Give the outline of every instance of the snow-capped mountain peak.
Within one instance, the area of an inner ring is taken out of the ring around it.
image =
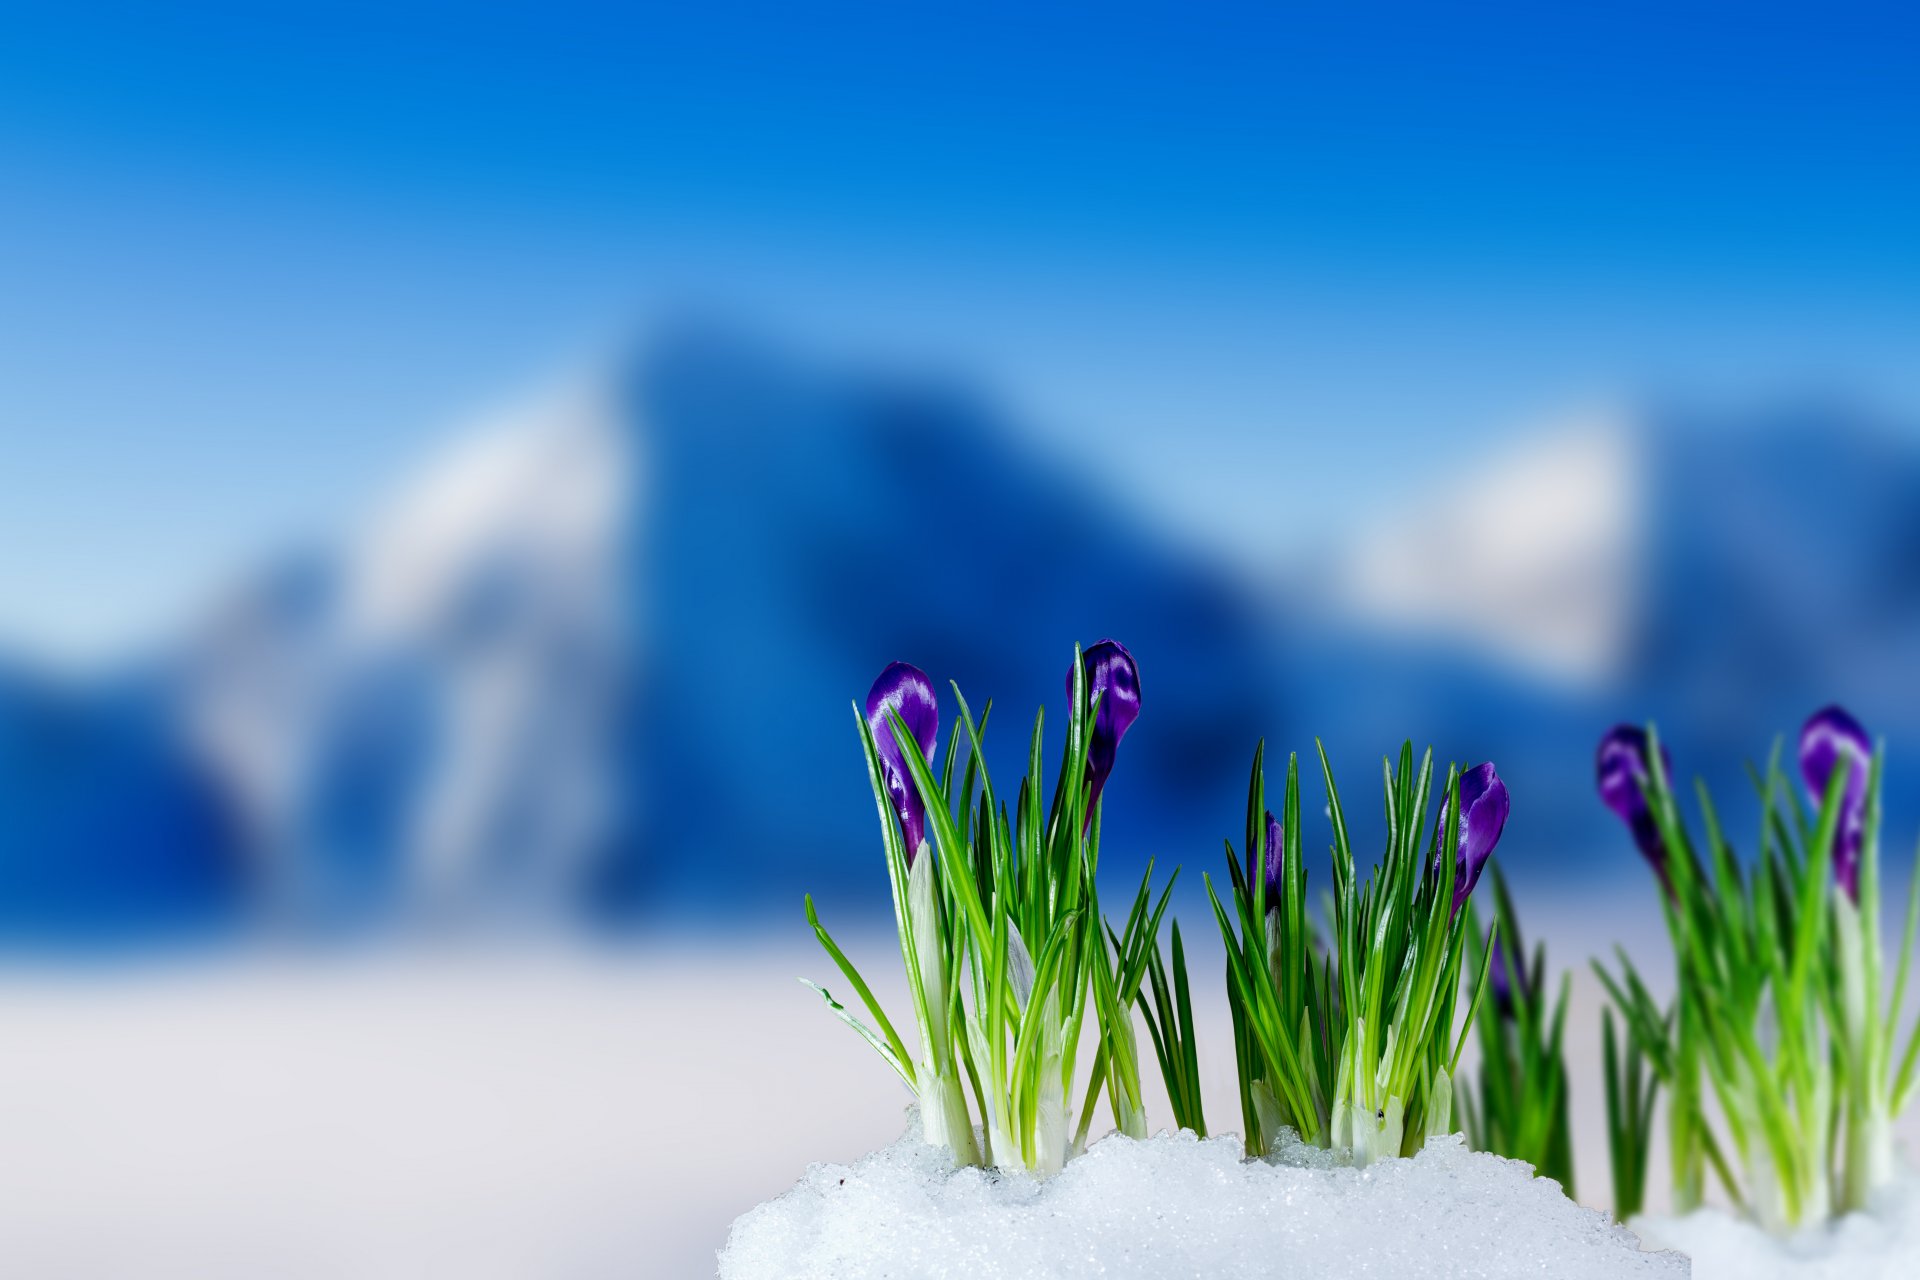
[[[1399,519],[1363,531],[1339,562],[1330,587],[1335,609],[1359,625],[1422,634],[1476,650],[1554,682],[1593,687],[1619,674],[1627,660],[1634,629],[1644,484],[1637,434],[1627,414],[1609,409],[1573,418],[1562,427],[1531,436],[1508,454],[1469,455],[1435,468],[1437,488]]]

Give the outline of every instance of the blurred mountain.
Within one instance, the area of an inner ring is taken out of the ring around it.
[[[1736,839],[1753,848],[1758,803],[1744,771],[1785,734],[1785,766],[1797,778],[1792,746],[1804,717],[1827,702],[1841,701],[1892,744],[1886,797],[1889,849],[1902,850],[1920,825],[1919,768],[1902,747],[1920,741],[1920,673],[1910,659],[1920,641],[1920,459],[1910,432],[1841,403],[1814,402],[1727,413],[1673,405],[1588,417],[1542,433],[1449,479],[1424,503],[1366,532],[1301,591],[1313,618],[1294,630],[1290,708],[1334,729],[1329,747],[1352,758],[1406,732],[1444,745],[1462,761],[1495,758],[1516,799],[1502,860],[1545,875],[1598,879],[1617,873],[1625,844],[1592,792],[1592,751],[1601,732],[1615,721],[1657,719],[1683,778],[1704,777]]]
[[[686,332],[660,346],[638,383],[639,420],[647,423],[646,489],[634,558],[640,642],[631,797],[640,806],[618,880],[618,897],[680,909],[768,901],[793,908],[808,888],[882,908],[886,889],[876,867],[875,816],[849,709],[889,660],[908,660],[963,691],[977,715],[993,704],[989,752],[1008,803],[1023,768],[1035,708],[1046,707],[1049,761],[1060,747],[1072,646],[1118,636],[1142,666],[1143,714],[1126,742],[1109,796],[1106,851],[1126,870],[1152,854],[1173,860],[1216,849],[1220,821],[1244,808],[1244,769],[1256,737],[1275,712],[1276,673],[1252,596],[1199,553],[1098,496],[1072,466],[1032,457],[1001,413],[954,387],[924,380],[820,372],[722,334]]]
[[[278,565],[240,593],[194,639],[183,713],[199,754],[227,782],[265,869],[263,901],[286,918],[323,923],[404,917],[421,922],[550,922],[586,881],[619,832],[617,753],[635,660],[623,547],[636,520],[634,458],[646,432],[615,379],[599,379],[561,391],[478,427],[408,484],[343,548]]]
[[[197,766],[176,732],[169,693],[170,674],[136,672],[97,688],[72,688],[31,669],[0,667],[0,940],[39,945],[109,945],[216,928],[234,917],[248,886],[244,847],[217,779]]]
[[[167,653],[124,679],[76,690],[21,670],[0,674],[0,934],[106,932],[257,917],[306,924],[699,918],[796,905],[811,890],[833,915],[885,911],[869,792],[849,706],[888,660],[909,659],[992,715],[988,746],[997,781],[1012,790],[1038,706],[1057,752],[1071,644],[1118,636],[1140,659],[1146,704],[1107,796],[1107,859],[1123,878],[1151,857],[1209,870],[1242,809],[1253,743],[1307,752],[1323,737],[1365,842],[1379,757],[1407,736],[1449,761],[1496,760],[1516,799],[1502,858],[1520,874],[1596,880],[1638,873],[1591,791],[1591,746],[1610,722],[1658,715],[1682,772],[1704,771],[1731,816],[1747,794],[1739,765],[1826,700],[1842,700],[1894,743],[1888,810],[1896,848],[1920,823],[1900,746],[1920,739],[1920,458],[1910,434],[1832,403],[1720,416],[1670,405],[1588,418],[1440,467],[1421,500],[1374,517],[1273,598],[1093,491],[1070,458],[1040,458],[995,407],[943,380],[822,366],[723,330],[690,326],[665,333],[636,361],[562,390],[459,439],[350,539],[267,566]]]
[[[1434,477],[1435,486],[1412,505],[1349,532],[1345,543],[1287,604],[1308,607],[1372,631],[1417,635],[1425,647],[1457,645],[1499,662],[1516,675],[1564,686],[1590,685],[1625,677],[1645,603],[1649,475],[1669,469],[1658,455],[1667,432],[1622,412],[1599,412],[1535,433]]]
[[[1002,780],[1018,777],[1035,707],[1049,708],[1049,756],[1059,747],[1071,644],[1119,635],[1140,655],[1147,709],[1122,758],[1108,850],[1121,869],[1213,838],[1217,814],[1234,812],[1243,758],[1274,704],[1256,609],[1220,570],[1096,496],[1071,470],[1024,454],[1017,431],[987,405],[943,382],[810,366],[738,336],[689,327],[664,336],[640,361],[509,413],[456,442],[344,544],[267,565],[166,656],[169,676],[139,703],[99,690],[109,720],[163,729],[166,749],[123,759],[110,739],[82,738],[66,775],[67,814],[109,806],[175,768],[202,778],[227,825],[218,841],[176,821],[118,829],[91,847],[101,894],[116,894],[114,866],[186,865],[199,847],[227,876],[185,875],[198,909],[245,903],[264,918],[309,928],[401,919],[414,923],[553,922],[581,909],[616,918],[796,905],[809,888],[834,896],[849,913],[880,907],[873,806],[848,708],[887,661],[904,657],[966,690],[978,715],[994,705],[988,736]],[[0,888],[64,857],[47,821],[20,819]],[[7,703],[0,720],[37,748],[44,720]],[[0,806],[35,774],[0,759]]]

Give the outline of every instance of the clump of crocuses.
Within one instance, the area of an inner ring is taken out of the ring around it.
[[[1067,734],[1054,786],[1042,774],[1044,712],[1036,716],[1029,744],[1029,768],[1011,814],[996,792],[985,764],[983,729],[956,685],[951,690],[957,714],[942,759],[936,760],[940,715],[933,683],[919,668],[897,661],[881,671],[856,718],[880,822],[883,850],[920,1048],[911,1050],[860,974],[821,924],[810,896],[805,907],[813,932],[866,1008],[865,1022],[816,986],[831,1008],[874,1048],[916,1096],[926,1141],[950,1149],[957,1161],[1046,1174],[1057,1170],[1085,1141],[1096,1100],[1106,1092],[1117,1128],[1138,1137],[1146,1134],[1136,1043],[1129,1013],[1150,968],[1158,966],[1157,933],[1168,889],[1152,900],[1150,864],[1122,929],[1111,929],[1100,913],[1096,884],[1101,797],[1115,769],[1120,743],[1141,712],[1139,669],[1125,647],[1108,639],[1075,656],[1067,675]],[[1070,1103],[1083,1026],[1094,1030],[1092,1063],[1077,1132]]]
[[[1453,1080],[1470,1022],[1454,1028],[1470,927],[1462,910],[1503,831],[1509,808],[1508,792],[1490,763],[1449,772],[1440,790],[1437,823],[1426,822],[1434,805],[1431,751],[1416,766],[1410,743],[1386,769],[1387,846],[1368,883],[1360,881],[1343,811],[1324,750],[1319,753],[1333,837],[1333,882],[1324,953],[1308,913],[1297,757],[1289,760],[1279,817],[1266,810],[1263,749],[1255,755],[1247,810],[1246,867],[1228,846],[1231,907],[1207,884],[1228,953],[1229,996],[1248,1153],[1266,1154],[1285,1127],[1358,1163],[1415,1152],[1428,1136],[1453,1132]],[[1476,1001],[1486,973],[1483,946],[1481,965],[1469,976]]]
[[[1155,896],[1150,862],[1119,928],[1102,916],[1097,888],[1102,804],[1142,705],[1140,669],[1125,645],[1105,639],[1075,656],[1067,672],[1068,727],[1051,786],[1042,767],[1045,712],[1034,718],[1026,772],[1011,812],[996,793],[984,757],[983,725],[954,686],[955,722],[939,755],[940,707],[932,681],[918,667],[896,662],[881,672],[856,716],[875,801],[919,1044],[911,1048],[806,901],[814,932],[866,1009],[864,1020],[820,992],[917,1095],[926,1140],[949,1148],[959,1161],[1048,1174],[1084,1147],[1101,1093],[1121,1134],[1147,1134],[1132,1006],[1146,1022],[1177,1124],[1205,1134],[1192,1006],[1182,938],[1174,925],[1170,965],[1158,944],[1172,879]],[[1254,757],[1244,861],[1228,846],[1233,915],[1208,886],[1229,953],[1229,993],[1247,1150],[1265,1154],[1285,1127],[1358,1163],[1414,1152],[1427,1137],[1455,1131],[1453,1079],[1474,1014],[1458,1019],[1463,977],[1479,1004],[1496,931],[1478,943],[1469,902],[1503,834],[1510,808],[1507,788],[1490,762],[1449,771],[1437,789],[1431,751],[1416,764],[1410,743],[1387,768],[1388,846],[1368,881],[1361,881],[1328,760],[1321,754],[1333,839],[1333,886],[1324,920],[1308,918],[1297,759],[1290,760],[1279,812],[1267,810],[1262,750]],[[1072,1124],[1083,1029],[1093,1032],[1076,1125]]]
[[[1644,1063],[1652,1082],[1667,1090],[1676,1209],[1686,1212],[1701,1202],[1709,1171],[1740,1211],[1769,1228],[1788,1232],[1865,1206],[1892,1174],[1891,1125],[1913,1091],[1920,1028],[1910,1031],[1896,1060],[1896,1039],[1920,899],[1912,895],[1892,992],[1885,988],[1879,922],[1878,828],[1881,757],[1857,719],[1832,706],[1808,718],[1797,743],[1804,798],[1780,766],[1780,743],[1756,779],[1761,796],[1757,866],[1744,875],[1703,784],[1698,790],[1704,836],[1696,846],[1672,789],[1670,761],[1653,730],[1615,729],[1601,745],[1599,780],[1602,800],[1628,823],[1636,844],[1659,872],[1676,964],[1673,1004],[1659,1006],[1623,953],[1619,976],[1600,970],[1632,1043],[1624,1061]],[[1637,1193],[1621,1162],[1644,1161],[1652,1086],[1632,1106],[1609,1096],[1617,1185]]]

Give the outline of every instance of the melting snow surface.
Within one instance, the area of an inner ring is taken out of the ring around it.
[[[850,1166],[815,1163],[792,1190],[737,1219],[719,1261],[722,1280],[893,1277],[1238,1277],[1301,1276],[1460,1277],[1549,1276],[1564,1278],[1687,1275],[1684,1258],[1641,1251],[1636,1237],[1566,1199],[1556,1183],[1534,1178],[1524,1164],[1467,1151],[1458,1139],[1437,1140],[1413,1160],[1390,1160],[1362,1170],[1337,1166],[1325,1152],[1298,1147],[1269,1162],[1245,1162],[1237,1137],[1197,1140],[1190,1133],[1141,1141],[1109,1136],[1046,1183],[970,1169],[950,1173],[942,1153],[910,1135]]]
[[[1876,1196],[1871,1213],[1850,1214],[1831,1225],[1781,1239],[1719,1209],[1703,1209],[1680,1218],[1637,1218],[1633,1225],[1650,1246],[1682,1249],[1693,1255],[1694,1276],[1704,1280],[1906,1280],[1920,1275],[1920,1179],[1908,1173]]]

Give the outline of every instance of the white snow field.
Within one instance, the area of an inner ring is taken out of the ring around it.
[[[719,1267],[723,1280],[864,1280],[869,1277],[1076,1278],[1347,1276],[1497,1277],[1552,1276],[1570,1280],[1687,1275],[1687,1263],[1674,1254],[1644,1252],[1635,1236],[1576,1204],[1518,1163],[1467,1151],[1457,1138],[1435,1140],[1415,1159],[1383,1161],[1363,1170],[1339,1166],[1325,1153],[1298,1145],[1271,1163],[1245,1161],[1237,1138],[1198,1139],[1186,1134],[1137,1141],[1109,1136],[1046,1182],[970,1169],[953,1172],[943,1151],[918,1141],[914,1126],[900,1142],[849,1165],[815,1164],[786,1195],[753,1209],[735,1223]]]
[[[897,1134],[907,1095],[867,1050],[794,981],[798,949],[734,955],[719,947],[666,943],[603,955],[570,948],[244,960],[234,957],[137,962],[88,973],[0,967],[0,1276],[37,1280],[660,1280],[712,1276],[728,1223],[749,1205],[780,1192],[812,1158],[851,1159]],[[766,1038],[767,1056],[742,1051],[744,1028]],[[820,1029],[824,1051],[794,1051]]]
[[[1649,1217],[1636,1219],[1632,1226],[1646,1240],[1692,1253],[1694,1276],[1703,1280],[1907,1280],[1920,1275],[1920,1180],[1909,1171],[1875,1197],[1871,1214],[1850,1214],[1827,1228],[1806,1231],[1782,1240],[1717,1208],[1707,1208],[1682,1217]]]

